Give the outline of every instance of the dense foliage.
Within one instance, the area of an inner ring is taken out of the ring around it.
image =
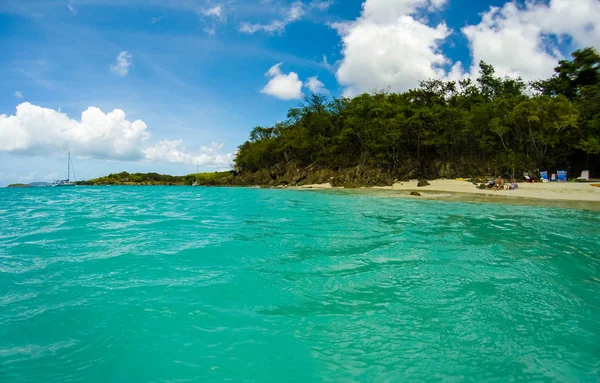
[[[451,177],[485,175],[519,176],[524,172],[565,169],[574,174],[589,168],[594,175],[600,173],[600,55],[592,47],[572,53],[572,60],[560,61],[552,78],[526,84],[519,78],[498,78],[491,65],[481,62],[479,78],[474,81],[468,79],[457,82],[423,81],[419,88],[401,94],[384,92],[365,94],[352,98],[336,98],[329,100],[323,95],[308,95],[303,105],[289,110],[286,120],[271,127],[256,127],[251,131],[249,140],[241,145],[235,160],[237,179],[240,184],[298,183],[312,173],[320,171],[324,178],[335,178],[343,173],[347,175],[340,183],[375,184],[408,177]],[[347,176],[350,168],[354,178]],[[294,173],[305,175],[295,178]]]
[[[191,185],[195,180],[200,185],[212,186],[221,184],[220,180],[232,174],[229,172],[223,172],[205,173],[191,174],[184,176],[177,176],[165,175],[154,173],[134,173],[122,172],[115,174],[110,174],[107,176],[94,179],[87,181],[78,182],[78,185]]]

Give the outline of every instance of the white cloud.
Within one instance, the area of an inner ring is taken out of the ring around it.
[[[465,27],[461,30],[469,40],[473,59],[472,74],[476,74],[479,62],[483,60],[494,65],[497,75],[520,76],[527,80],[535,79],[551,72],[561,54],[555,51],[553,55],[546,52],[540,41],[542,31],[539,25],[524,22],[521,13],[513,3],[509,3],[502,9],[495,7],[483,15],[481,24]]]
[[[433,11],[442,7],[446,2],[446,0],[366,0],[363,4],[363,10],[359,19],[378,24],[394,24],[401,18],[409,15],[413,15],[420,10],[428,10]]]
[[[288,100],[299,99],[303,96],[302,89],[303,83],[300,81],[297,73],[293,72],[286,74],[283,73],[280,68],[283,63],[278,63],[269,69],[269,71],[264,75],[271,78],[265,87],[261,91],[261,92],[283,100]]]
[[[65,114],[51,109],[38,106],[26,102],[17,106],[16,114],[11,116],[0,115],[0,152],[9,152],[28,155],[59,153],[72,149],[82,156],[109,159],[139,159],[149,137],[146,124],[139,120],[132,122],[125,119],[125,113],[119,109],[107,114],[94,107],[90,107],[82,113],[80,121],[73,120]]]
[[[22,92],[17,90],[17,92],[16,90],[14,94],[15,96],[15,97],[19,98],[23,98],[23,96]]]
[[[154,145],[147,148],[144,151],[147,160],[154,161],[171,163],[194,164],[203,167],[207,167],[223,169],[229,168],[233,161],[234,157],[233,153],[221,154],[218,152],[223,148],[223,144],[214,142],[209,146],[201,146],[198,154],[192,154],[187,151],[185,146],[181,140],[163,140]]]
[[[596,0],[551,0],[549,4],[540,3],[535,5],[527,4],[526,21],[539,24],[544,32],[558,35],[571,36],[578,46],[598,46],[600,43],[600,28],[599,24],[600,16],[600,2]]]
[[[73,16],[76,16],[77,15],[77,11],[72,4],[68,4],[67,7],[69,11],[70,11]]]
[[[117,74],[121,76],[125,76],[129,73],[129,68],[132,64],[132,55],[126,51],[123,51],[118,54],[115,65],[110,64],[110,71]]]
[[[303,4],[301,2],[297,2],[292,5],[292,6],[289,11],[289,13],[287,19],[288,22],[293,22],[299,20],[304,14]]]
[[[220,5],[218,5],[211,8],[202,11],[205,16],[214,16],[218,18],[222,18],[223,17],[222,13],[222,9]]]
[[[600,19],[600,2],[596,0],[579,0],[575,2],[566,0],[551,0],[549,4],[528,2],[523,6],[519,6],[515,3],[506,3],[502,8],[492,7],[482,15],[482,20],[479,24],[465,27],[461,30],[469,41],[473,59],[472,75],[476,73],[480,59],[494,65],[498,75],[520,76],[525,80],[533,80],[550,76],[559,59],[565,58],[552,38],[554,36],[561,40],[570,37],[576,47],[580,47],[600,44],[600,30],[597,26]]]
[[[282,32],[285,28],[287,24],[280,20],[276,20],[268,24],[251,24],[246,22],[241,24],[239,30],[241,32],[251,34],[261,31],[268,32],[266,33]]]
[[[226,19],[224,10],[221,5],[215,5],[211,7],[203,9],[201,12],[204,17],[211,19],[207,22],[210,24],[203,28],[203,31],[211,35],[215,35],[217,30],[217,23],[225,23]]]
[[[500,7],[490,7],[488,11],[483,13],[480,24],[464,26],[461,31],[468,40],[473,64],[466,74],[460,62],[454,63],[442,53],[442,45],[452,32],[443,22],[431,26],[427,21],[427,12],[433,12],[445,6],[448,0],[365,0],[360,17],[354,21],[330,24],[342,38],[342,59],[336,73],[339,83],[345,87],[345,94],[349,96],[378,89],[389,89],[393,91],[403,91],[418,86],[419,81],[434,78],[445,80],[454,80],[477,75],[479,61],[483,60],[494,66],[498,75],[520,76],[525,80],[544,78],[553,75],[553,69],[568,51],[583,47],[600,45],[600,0],[562,0],[509,2]]]
[[[221,21],[224,21],[225,19],[222,7],[221,5],[217,5],[210,8],[202,10],[202,14],[205,16],[209,17],[213,17]]]
[[[393,91],[404,91],[417,86],[419,81],[431,78],[445,78],[447,75],[444,67],[451,63],[441,52],[441,45],[451,32],[443,22],[432,27],[416,19],[415,14],[421,10],[441,7],[445,2],[437,0],[366,0],[360,17],[353,22],[331,24],[342,38],[343,48],[343,58],[336,73],[338,81],[346,87],[345,94],[349,96],[378,89],[388,88]],[[456,66],[453,71],[453,75],[458,76],[461,72],[460,67]]]
[[[335,0],[312,0],[309,5],[310,8],[319,9],[317,10],[324,11],[330,8],[335,2]]]
[[[253,24],[245,22],[240,25],[239,30],[241,32],[251,34],[261,31],[268,33],[273,33],[275,32],[282,33],[288,24],[292,23],[301,19],[305,12],[303,3],[299,2],[292,3],[292,6],[287,10],[286,15],[282,20],[275,20],[270,23],[266,24],[257,23]]]
[[[442,9],[446,4],[449,1],[447,0],[430,0],[429,6],[428,9],[430,11],[434,11]]]
[[[80,121],[72,119],[65,114],[51,109],[38,106],[26,102],[17,106],[16,114],[10,116],[0,115],[0,152],[24,155],[43,155],[63,153],[70,149],[76,156],[110,160],[137,160],[170,162],[192,164],[197,163],[202,166],[226,168],[231,162],[233,154],[221,154],[222,145],[216,144],[206,147],[201,147],[197,154],[187,152],[181,140],[161,141],[154,145],[149,142],[150,134],[146,124],[140,120],[132,121],[127,120],[124,110],[116,109],[106,114],[96,107],[90,107],[82,113]]]
[[[315,94],[322,93],[328,93],[328,91],[324,88],[324,84],[319,80],[317,76],[313,76],[315,77],[311,77],[306,80],[305,85],[311,92]]]
[[[158,23],[162,20],[162,16],[160,17],[153,17],[151,20],[151,24],[154,25]]]

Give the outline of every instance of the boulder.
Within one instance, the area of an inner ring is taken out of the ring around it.
[[[418,181],[417,186],[418,187],[420,187],[429,186],[430,184],[426,179],[422,179]]]
[[[417,192],[414,191],[409,194],[412,196],[420,196],[422,195],[418,192]]]

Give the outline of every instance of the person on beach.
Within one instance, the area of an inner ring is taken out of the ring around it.
[[[495,181],[494,184],[495,182],[493,189],[495,191],[504,189],[504,181],[500,175]]]
[[[493,188],[495,184],[495,181],[494,180],[490,180],[486,183],[485,187],[487,190],[488,188],[488,190]]]
[[[518,183],[516,179],[513,179],[511,184],[509,184],[509,190],[514,190],[518,189]]]

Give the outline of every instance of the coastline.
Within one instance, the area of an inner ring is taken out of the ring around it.
[[[422,187],[417,187],[417,180],[396,183],[391,186],[374,186],[354,188],[348,188],[341,186],[333,186],[329,183],[315,184],[310,184],[299,186],[271,186],[267,187],[259,185],[250,186],[232,185],[201,185],[201,187],[217,187],[283,189],[287,190],[332,192],[344,194],[360,194],[384,198],[402,198],[435,201],[464,202],[471,203],[496,203],[516,205],[552,207],[595,211],[600,213],[600,187],[591,186],[592,183],[537,183],[533,184],[525,183],[519,183],[519,189],[513,190],[492,191],[479,189],[473,184],[465,180],[457,180],[439,179],[430,181],[430,185]],[[82,187],[98,187],[117,186],[132,187],[141,186],[148,187],[155,186],[168,187],[179,186],[190,187],[190,185],[172,184],[160,184],[150,185],[125,183],[118,185],[82,185]],[[29,188],[39,188],[30,186]]]
[[[519,183],[519,189],[513,190],[492,191],[479,189],[469,181],[440,179],[430,181],[430,186],[417,187],[417,179],[405,182],[398,182],[390,186],[349,189],[341,187],[333,187],[329,184],[314,184],[291,188],[295,190],[326,190],[362,192],[383,197],[396,198],[406,198],[428,200],[442,200],[466,202],[504,203],[511,204],[541,206],[548,206],[600,211],[600,187],[594,187],[589,183]],[[420,196],[412,196],[411,192],[418,192]]]

